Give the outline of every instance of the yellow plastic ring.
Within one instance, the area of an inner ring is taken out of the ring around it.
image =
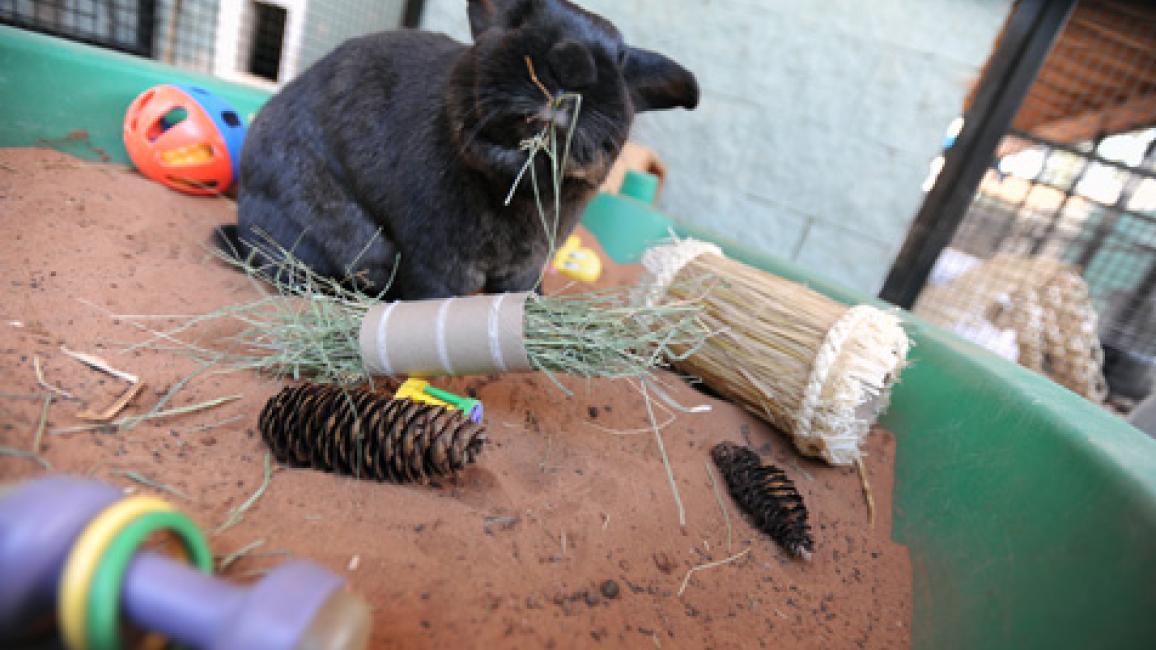
[[[159,498],[145,495],[138,495],[118,501],[104,510],[86,526],[70,550],[61,578],[58,594],[58,622],[65,646],[73,650],[88,650],[87,627],[87,603],[93,575],[100,560],[109,545],[122,529],[143,514],[175,510],[169,503]]]

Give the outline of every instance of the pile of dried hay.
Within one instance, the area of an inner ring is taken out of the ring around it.
[[[937,324],[953,329],[968,322],[985,321],[997,329],[1014,331],[1018,362],[1096,403],[1103,402],[1108,392],[1102,369],[1103,354],[1097,333],[1097,318],[1086,283],[1074,267],[1052,258],[1000,253],[948,282],[926,288],[914,308],[915,313]]]

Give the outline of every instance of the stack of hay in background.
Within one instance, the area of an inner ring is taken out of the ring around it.
[[[1004,355],[1097,403],[1106,399],[1107,387],[1102,370],[1103,354],[1097,334],[1097,319],[1087,285],[1075,268],[1055,259],[1001,253],[954,278],[925,288],[914,308],[915,314],[955,331],[985,346],[995,337],[1006,337]],[[985,336],[980,328],[991,334]]]

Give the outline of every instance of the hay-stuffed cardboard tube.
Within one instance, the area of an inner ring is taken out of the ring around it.
[[[359,335],[360,352],[366,370],[374,375],[427,377],[434,376],[453,376],[528,371],[533,369],[524,344],[524,308],[529,293],[513,293],[406,302],[383,303],[370,309],[361,324]]]

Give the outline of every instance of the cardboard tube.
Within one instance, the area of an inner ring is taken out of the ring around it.
[[[524,348],[524,306],[528,293],[514,293],[407,302],[384,303],[370,309],[362,323],[359,336],[362,360],[368,372],[375,375],[424,377],[437,376],[453,376],[526,371],[533,369]]]

